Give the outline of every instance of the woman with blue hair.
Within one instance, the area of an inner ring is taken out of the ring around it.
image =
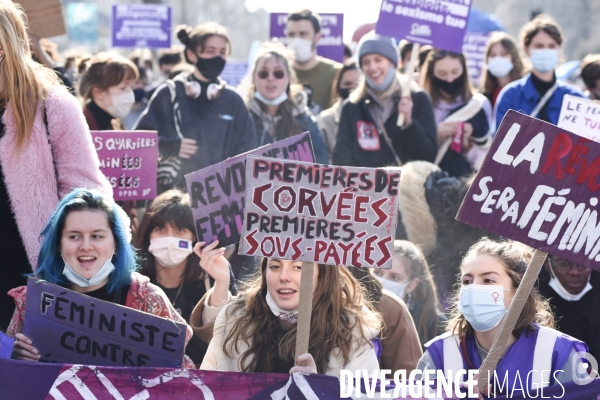
[[[43,239],[35,276],[49,282],[101,300],[107,301],[186,324],[185,320],[176,312],[164,292],[156,286],[150,283],[149,278],[135,272],[138,267],[138,260],[134,249],[129,243],[126,219],[124,213],[114,201],[95,190],[75,189],[60,202],[41,235]],[[9,336],[15,337],[13,352],[13,358],[29,361],[38,361],[40,356],[30,339],[22,334],[25,313],[27,288],[23,286],[12,290],[8,293],[15,299],[16,309],[7,332]],[[184,367],[194,368],[193,362],[186,356],[183,363]],[[187,326],[186,345],[192,336],[192,329]]]

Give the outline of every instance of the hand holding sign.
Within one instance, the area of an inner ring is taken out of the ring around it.
[[[401,126],[407,127],[412,124],[412,115],[413,103],[409,93],[408,95],[404,95],[402,96],[398,105],[399,118],[401,115],[403,120]],[[400,117],[399,120],[400,122]]]
[[[229,263],[224,256],[225,247],[216,248],[220,242],[216,241],[204,247],[205,242],[200,242],[195,245],[194,251],[200,258],[200,267],[211,277],[215,280],[215,285],[213,289],[213,293],[210,298],[210,306],[219,307],[227,303],[228,299],[228,290],[230,282],[230,270]]]
[[[40,356],[38,351],[33,345],[31,340],[22,333],[15,334],[15,339],[12,358],[25,361],[36,362],[40,360]]]

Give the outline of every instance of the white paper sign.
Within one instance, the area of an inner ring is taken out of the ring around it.
[[[600,143],[600,102],[593,101],[583,98],[570,95],[564,95],[559,120],[557,126],[583,137],[590,139]]]

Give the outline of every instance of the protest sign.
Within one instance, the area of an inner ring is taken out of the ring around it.
[[[400,40],[405,39],[414,43],[432,45],[433,47],[455,52],[461,52],[463,40],[467,25],[471,2],[467,1],[455,2],[451,0],[431,1],[383,0],[375,31],[379,34]]]
[[[239,84],[248,72],[248,62],[245,60],[237,60],[229,58],[228,59],[224,69],[220,75],[221,78],[227,82],[227,84],[235,87],[239,85]]]
[[[98,5],[93,3],[85,3],[80,2],[76,3],[71,3],[67,4],[67,19],[69,42],[74,43],[92,45],[96,45],[98,38]]]
[[[484,163],[465,198],[457,216],[458,220],[518,241],[540,250],[600,270],[600,227],[598,215],[598,198],[600,194],[600,144],[579,136],[542,121],[511,110],[504,117]]]
[[[323,57],[339,62],[343,62],[344,58],[343,27],[344,14],[338,13],[319,13],[321,20],[321,31],[322,37],[317,46],[317,54]],[[270,13],[270,39],[276,38],[283,43],[287,45],[287,40],[285,30],[288,13]]]
[[[0,331],[0,359],[5,358],[3,359],[7,359],[11,358],[11,355],[14,343],[14,339],[10,337],[7,336],[7,335]]]
[[[596,142],[600,142],[600,102],[593,101],[583,98],[570,95],[564,95],[557,127],[565,129],[580,136],[587,138]]]
[[[240,254],[260,256],[317,263],[363,267],[391,268],[392,248],[397,220],[398,185],[400,180],[400,168],[373,169],[365,168],[332,166],[294,161],[287,161],[249,156],[246,171],[246,212],[240,246]]]
[[[113,196],[115,200],[135,200],[154,199],[157,195],[156,187],[157,175],[158,145],[157,131],[91,131],[94,144],[100,163],[100,169],[110,182],[113,189]]]
[[[172,13],[171,7],[166,5],[152,4],[118,4],[112,6],[111,25],[111,32],[112,46],[129,48],[136,47],[144,47],[154,49],[171,47]]]
[[[467,31],[464,37],[462,51],[466,59],[469,76],[472,82],[477,86],[478,86],[485,59],[485,51],[488,40],[492,33],[471,32]]]
[[[246,183],[246,157],[251,154],[286,159],[313,162],[314,156],[309,133],[305,132],[228,159],[222,162],[186,175],[185,177],[192,208],[198,240],[210,243],[218,239],[220,247],[239,243],[244,216]]]
[[[27,17],[28,27],[28,32],[42,38],[51,37],[61,35],[66,33],[64,20],[63,18],[61,0],[19,0],[18,2],[23,9]]]
[[[116,304],[96,299],[56,285],[30,277],[27,286],[27,299],[23,333],[34,342],[42,361],[50,362],[113,366],[127,366],[182,367],[187,325]]]

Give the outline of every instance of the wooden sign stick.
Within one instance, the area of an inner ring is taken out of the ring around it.
[[[517,290],[506,315],[501,323],[499,331],[495,338],[487,357],[479,369],[478,384],[479,390],[483,393],[489,382],[488,375],[491,376],[504,352],[506,346],[519,317],[546,258],[547,253],[536,249]]]
[[[299,299],[299,302],[296,343],[295,356],[295,362],[301,354],[309,353],[308,352],[310,333],[312,309],[313,289],[313,280],[315,263],[307,262],[302,262],[302,268]]]
[[[405,74],[406,74],[409,80],[409,84],[405,85],[401,84],[401,91],[403,97],[410,96],[410,82],[413,78],[414,69],[418,64],[418,59],[420,48],[420,43],[414,43],[412,48],[410,60],[405,70]],[[404,114],[399,114],[397,121],[397,126],[404,126]]]

